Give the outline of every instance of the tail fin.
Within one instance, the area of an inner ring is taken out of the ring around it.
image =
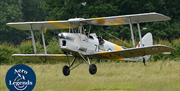
[[[142,41],[140,41],[136,47],[136,48],[141,47],[143,47],[153,45],[153,40],[152,35],[149,31],[149,33],[147,33],[143,36]],[[140,43],[141,42],[143,43]]]
[[[149,32],[150,33],[146,33],[143,37],[141,41],[140,41],[136,47],[136,48],[141,47],[149,46],[153,45],[153,38],[151,33]],[[141,59],[147,61],[150,57],[152,55],[148,55],[141,57],[144,59]],[[140,43],[141,42],[143,43]]]

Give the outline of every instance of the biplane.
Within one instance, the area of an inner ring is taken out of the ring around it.
[[[87,63],[89,67],[89,73],[93,75],[96,74],[97,70],[97,66],[90,61],[93,59],[108,59],[113,60],[111,59],[122,60],[137,60],[142,61],[145,65],[145,62],[149,59],[151,55],[159,53],[168,52],[170,52],[174,50],[173,48],[163,45],[153,45],[153,41],[152,34],[150,33],[145,34],[142,38],[141,32],[140,23],[154,22],[159,21],[166,21],[171,19],[169,17],[159,13],[153,12],[149,13],[135,14],[127,15],[113,16],[107,17],[91,18],[87,19],[83,18],[73,18],[68,20],[52,21],[48,21],[26,22],[17,22],[7,23],[7,25],[13,28],[20,30],[26,30],[30,31],[31,35],[33,50],[34,54],[14,54],[11,56],[20,57],[43,57],[41,58],[55,57],[59,58],[64,57],[73,57],[73,59],[72,60],[68,60],[67,64],[69,64],[63,67],[62,71],[65,76],[69,75],[71,70],[78,66],[83,62]],[[96,33],[91,33],[91,29],[87,29],[83,27],[86,25],[103,26],[125,25],[129,24],[130,28],[132,43],[133,47],[132,48],[128,48],[121,46],[118,45],[106,40],[101,37],[97,36]],[[59,46],[63,52],[65,54],[48,54],[45,41],[44,35],[44,31],[51,30],[56,30],[58,29],[62,29],[69,30],[66,32],[62,32],[58,34],[59,42]],[[44,53],[38,54],[36,48],[34,35],[34,31],[38,31],[41,33],[42,37],[42,42],[44,50]],[[137,26],[139,38],[139,43],[136,45],[135,43],[133,27],[134,24],[138,25]],[[80,62],[76,64],[77,59],[81,59],[82,62]]]

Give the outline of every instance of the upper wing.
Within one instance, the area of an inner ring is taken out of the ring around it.
[[[67,56],[71,58],[72,56],[72,55],[58,54],[13,54],[12,56],[17,58],[26,59],[23,61],[29,60],[30,58],[31,61],[36,60],[46,60],[59,61],[63,61],[68,60],[66,58]]]
[[[7,23],[8,26],[15,28],[19,30],[42,30],[42,28],[45,28],[49,30],[54,29],[64,29],[75,28],[79,26],[76,24],[72,24],[71,22],[67,21],[40,21],[38,22],[19,22]]]
[[[133,48],[125,49],[121,51],[104,52],[99,52],[95,54],[90,55],[86,55],[88,56],[95,57],[103,59],[118,59],[125,58],[136,57],[148,55],[151,55],[164,52],[170,52],[174,50],[174,49],[171,48],[163,45],[154,45],[152,46],[145,47],[139,48]]]
[[[120,25],[129,24],[130,22],[133,23],[141,23],[150,22],[159,21],[163,21],[170,20],[170,17],[166,16],[165,15],[153,12],[154,13],[148,13],[136,14],[126,15],[116,16],[106,17],[94,18],[86,19],[86,21],[88,24],[99,25],[108,25],[106,26],[111,25]]]
[[[127,15],[115,16],[107,17],[93,18],[85,19],[81,18],[77,18],[61,21],[47,21],[31,22],[21,22],[7,23],[8,26],[21,30],[42,30],[42,28],[45,28],[49,30],[52,29],[63,29],[76,28],[80,25],[90,24],[95,25],[104,25],[108,26],[115,25],[122,25],[132,23],[141,23],[148,22],[159,21],[163,21],[170,20],[170,18],[169,17],[162,14],[156,13],[144,13],[140,14],[135,14]]]

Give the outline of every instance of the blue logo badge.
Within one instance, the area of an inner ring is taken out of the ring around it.
[[[36,77],[34,72],[29,66],[22,64],[17,64],[19,65],[15,65],[9,69],[6,75],[5,82],[6,80],[6,84],[9,90],[12,91],[32,91],[32,90],[34,87],[36,83]]]

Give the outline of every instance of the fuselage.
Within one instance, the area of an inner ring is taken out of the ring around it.
[[[58,33],[60,48],[66,53],[71,53],[73,56],[73,52],[80,53],[84,55],[94,54],[95,53],[99,52],[112,51],[116,51],[123,50],[122,46],[120,46],[118,45],[103,39],[101,38],[103,37],[99,37],[94,33],[92,33],[88,35],[80,33],[60,33],[59,35]]]

